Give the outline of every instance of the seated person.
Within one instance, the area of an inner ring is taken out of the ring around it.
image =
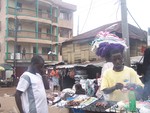
[[[85,94],[85,90],[82,88],[81,84],[76,84],[75,86],[75,90],[76,90],[75,94]]]

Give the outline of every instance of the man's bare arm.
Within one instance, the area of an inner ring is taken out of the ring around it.
[[[109,94],[116,90],[115,86],[114,86],[110,88],[107,88],[103,89],[104,94]]]
[[[116,90],[119,90],[120,88],[120,90],[124,87],[122,83],[116,83],[116,85],[112,87],[103,89],[103,91],[105,94],[109,94]]]
[[[44,75],[42,75],[43,83],[46,90],[50,89],[49,88],[49,86],[48,77]]]
[[[20,112],[20,113],[24,113],[23,110],[22,105],[21,96],[22,92],[18,90],[16,90],[15,97],[16,104]]]

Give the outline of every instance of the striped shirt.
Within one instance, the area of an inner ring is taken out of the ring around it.
[[[23,111],[24,109],[24,113],[48,113],[48,108],[46,94],[42,79],[41,75],[37,73],[38,74],[33,74],[29,72],[24,72],[21,76],[18,84],[16,89],[23,92],[21,96]]]

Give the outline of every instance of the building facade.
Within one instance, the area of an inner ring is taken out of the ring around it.
[[[60,0],[0,0],[0,16],[1,14],[0,23],[0,63],[6,63],[11,64],[11,65],[16,67],[16,70],[20,70],[20,68],[27,67],[27,66],[31,59],[33,55],[37,54],[41,55],[44,59],[46,63],[57,62],[58,62],[62,60],[60,53],[60,49],[61,43],[67,39],[73,38],[72,37],[73,27],[73,12],[76,11],[76,6],[63,2]]]
[[[112,23],[101,26],[97,28],[84,33],[76,36],[73,38],[64,42],[63,41],[62,48],[62,56],[64,61],[69,64],[79,63],[92,62],[101,62],[105,60],[101,58],[97,56],[96,56],[95,52],[91,51],[92,46],[91,45],[92,42],[96,36],[98,32],[103,31],[108,31],[108,32],[116,34],[118,37],[122,38],[122,31],[121,29],[122,25],[121,21],[113,23]],[[147,45],[147,32],[136,27],[130,24],[128,24],[129,28],[129,38],[130,42],[129,46],[130,52],[130,57],[141,56],[143,55],[144,49]]]

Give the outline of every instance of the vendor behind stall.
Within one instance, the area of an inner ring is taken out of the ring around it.
[[[65,75],[63,79],[63,89],[68,88],[72,88],[75,83],[74,74],[75,76],[74,69],[67,69],[69,68],[65,69]]]
[[[81,84],[76,84],[75,86],[75,90],[76,90],[75,94],[85,94],[85,90],[82,88]]]
[[[137,74],[132,68],[125,66],[124,67],[123,60],[123,49],[117,48],[116,48],[111,51],[111,57],[114,67],[113,65],[113,69],[109,69],[105,71],[103,77],[101,87],[101,89],[105,94],[109,94],[109,99],[107,100],[116,101],[128,100],[128,90],[125,91],[124,89],[130,88],[131,84],[135,86],[141,86],[143,85],[139,78]]]

